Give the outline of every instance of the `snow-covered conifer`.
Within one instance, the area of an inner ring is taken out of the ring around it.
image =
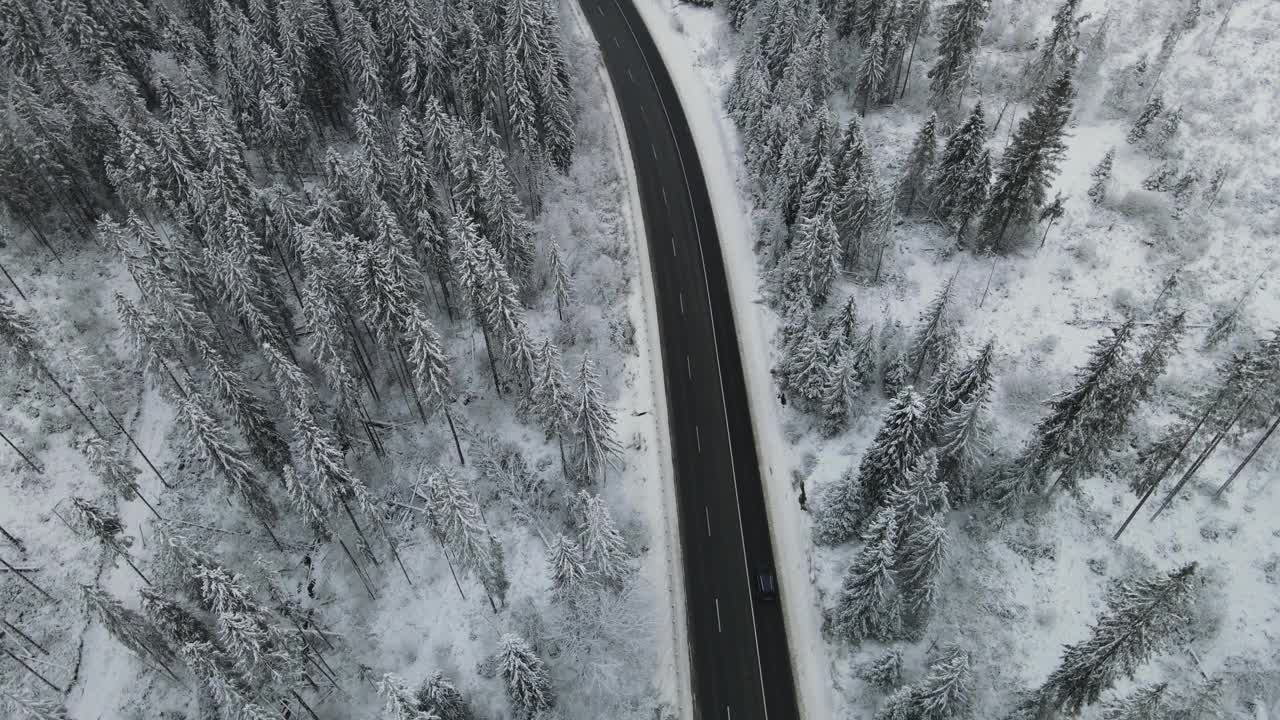
[[[917,328],[911,339],[906,352],[906,360],[909,370],[907,382],[914,383],[929,375],[933,369],[941,367],[950,356],[955,342],[955,332],[949,304],[954,283],[954,276],[941,288],[921,315],[918,321]]]
[[[1148,134],[1146,145],[1148,150],[1158,155],[1166,156],[1170,154],[1170,146],[1176,139],[1180,131],[1184,111],[1180,107],[1162,115],[1153,132]]]
[[[474,714],[469,704],[453,684],[439,670],[426,679],[416,693],[418,708],[443,720],[473,720]]]
[[[1103,720],[1161,720],[1166,717],[1167,690],[1169,685],[1163,682],[1142,686],[1125,696],[1111,700],[1104,705]]]
[[[138,471],[128,459],[97,434],[87,436],[82,440],[80,446],[91,468],[109,490],[122,500],[133,500],[136,496]]]
[[[861,486],[854,468],[849,467],[837,481],[829,486],[821,500],[816,515],[814,529],[815,541],[824,544],[836,544],[848,541],[856,536],[860,520],[867,514],[863,508]]]
[[[782,294],[785,301],[806,301],[813,305],[822,305],[825,301],[838,269],[838,259],[840,251],[840,237],[830,214],[824,207],[814,215],[803,219],[798,226],[790,249],[782,262],[781,277]]]
[[[1099,163],[1091,170],[1090,175],[1093,179],[1087,193],[1094,205],[1099,205],[1105,200],[1112,173],[1115,152],[1115,148],[1110,148]]]
[[[1046,401],[1051,412],[1036,425],[1032,447],[1028,450],[1027,465],[1033,474],[1042,474],[1055,467],[1073,472],[1079,469],[1077,454],[1092,441],[1091,431],[1096,427],[1106,394],[1114,388],[1113,383],[1127,362],[1128,344],[1134,329],[1134,321],[1128,320],[1096,343],[1085,366],[1078,372],[1076,386]],[[1072,477],[1064,476],[1064,480],[1071,481]]]
[[[527,719],[534,717],[537,713],[548,710],[556,705],[556,697],[549,673],[543,662],[524,639],[512,633],[507,633],[501,638],[497,655],[498,668],[506,684],[508,696],[520,715]]]
[[[553,594],[560,597],[572,597],[588,578],[588,571],[579,545],[571,538],[558,534],[552,541],[549,551],[549,565]]]
[[[559,244],[555,241],[551,241],[548,248],[548,261],[549,271],[551,275],[553,291],[556,299],[557,315],[563,322],[565,309],[570,306],[572,299],[572,282],[564,262]]]
[[[392,673],[386,673],[378,683],[377,688],[379,693],[385,700],[383,715],[384,720],[430,720],[436,716],[420,708],[416,698],[403,679]]]
[[[932,720],[949,720],[953,718],[970,716],[972,707],[975,681],[970,653],[957,646],[950,646],[941,651],[937,660],[932,662],[924,679],[914,687],[914,704],[920,717]]]
[[[889,649],[879,656],[859,667],[858,676],[874,686],[882,690],[887,690],[900,686],[902,679],[903,662],[901,652],[896,649]]]
[[[935,112],[929,116],[917,134],[908,157],[903,176],[898,185],[897,205],[899,210],[905,214],[911,214],[920,207],[928,207],[932,201],[929,190],[934,178],[937,150],[937,116]]]
[[[479,505],[460,479],[450,469],[436,467],[424,470],[426,480],[421,491],[426,502],[427,516],[441,541],[448,544],[460,564],[481,576],[488,571],[493,561],[488,529],[482,517]]]
[[[1142,188],[1154,192],[1167,192],[1174,189],[1182,173],[1177,163],[1173,161],[1165,161],[1156,167],[1142,182]]]
[[[1078,21],[1076,16],[1081,0],[1064,0],[1053,15],[1053,24],[1049,34],[1039,45],[1040,53],[1032,65],[1028,74],[1033,86],[1038,86],[1058,76],[1066,69],[1075,63],[1078,52],[1077,41],[1079,33]]]
[[[946,112],[968,85],[973,61],[990,6],[990,0],[953,0],[939,12],[938,56],[927,75],[930,79],[931,105],[937,110]]]
[[[831,614],[831,626],[836,635],[854,643],[859,643],[865,639],[885,641],[896,638],[901,633],[901,600],[896,585],[893,568],[897,545],[898,531],[894,511],[890,508],[882,508],[871,521],[863,537],[865,545],[845,575],[836,605]]]
[[[879,97],[887,72],[886,62],[887,42],[882,26],[882,22],[878,21],[869,41],[864,47],[861,61],[857,69],[857,92],[862,95],[861,114],[864,118],[873,100]]]
[[[616,435],[614,414],[602,395],[595,367],[588,353],[584,355],[578,378],[578,389],[572,424],[577,444],[580,476],[584,482],[592,482],[622,450]]]
[[[274,525],[278,517],[275,505],[263,484],[242,452],[232,444],[225,430],[213,417],[194,393],[177,401],[178,414],[186,425],[188,439],[204,465],[210,469],[227,484],[230,490],[241,498],[255,518],[269,528]]]
[[[1086,706],[1094,703],[1121,678],[1131,678],[1136,669],[1153,654],[1168,647],[1182,631],[1194,600],[1196,564],[1192,563],[1161,577],[1129,579],[1121,582],[1106,597],[1106,609],[1092,627],[1089,639],[1066,646],[1059,666],[1050,675],[1038,693],[1041,704],[1053,711],[1077,714]]]
[[[1154,93],[1147,101],[1142,111],[1125,138],[1129,144],[1136,144],[1145,139],[1153,123],[1164,111],[1163,97],[1158,93]]]
[[[981,101],[974,106],[966,122],[948,139],[939,162],[938,170],[934,180],[933,191],[936,212],[944,219],[958,221],[959,225],[958,237],[962,240],[970,220],[978,214],[985,203],[990,182],[991,167],[990,154],[986,147],[986,125]]]
[[[176,659],[174,652],[168,645],[155,627],[136,611],[125,607],[117,600],[98,588],[81,584],[81,595],[88,612],[99,620],[111,635],[132,652],[141,658],[151,661],[172,672],[171,667]]]
[[[618,586],[631,569],[630,559],[625,542],[616,528],[607,505],[602,497],[580,490],[576,498],[578,517],[578,540],[584,560],[590,573],[596,581],[604,585]]]
[[[921,398],[909,387],[904,387],[889,404],[883,423],[859,464],[859,480],[862,490],[862,512],[871,513],[883,505],[891,488],[915,463],[921,450],[923,439],[924,404]]]
[[[1030,112],[1018,125],[1008,149],[1002,157],[990,194],[990,200],[982,222],[982,229],[988,244],[998,250],[1003,249],[1005,236],[1011,224],[1031,221],[1045,201],[1048,189],[1058,170],[1058,165],[1066,150],[1064,139],[1071,112],[1074,90],[1070,64],[1067,69],[1043,90]]]

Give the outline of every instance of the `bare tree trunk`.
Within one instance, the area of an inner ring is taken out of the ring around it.
[[[495,385],[495,389],[499,397],[503,397],[496,369],[496,365],[491,348],[488,332],[483,326],[481,326],[483,337],[485,342],[485,346],[493,378]]]
[[[16,568],[7,561],[0,557],[0,565],[2,565],[15,575],[18,579],[32,587],[48,599],[56,604],[60,601],[29,578],[24,575]]]
[[[0,535],[2,535],[10,542],[18,548],[22,554],[26,552],[25,544],[19,539],[8,531],[2,526],[0,526]]]
[[[21,450],[2,432],[0,432],[0,438],[13,449],[32,470],[38,473],[42,473],[42,469],[39,467]]]
[[[39,650],[45,655],[50,655],[49,651],[37,642],[23,631],[6,620],[0,620],[8,629],[16,634],[28,643]]]
[[[111,410],[108,406],[96,392],[91,389],[90,390],[94,397],[106,412],[113,423],[128,440],[132,447],[137,451],[151,471],[154,473],[161,483],[167,489],[173,489],[173,486],[169,484],[121,421]]]
[[[355,568],[358,576],[365,588],[371,599],[377,599],[375,594],[372,589],[364,571],[343,540],[338,538],[338,542],[344,553]]]
[[[54,684],[30,666],[29,664],[6,648],[0,648],[8,656],[27,670],[27,672],[37,678],[50,688],[59,693],[63,693],[63,689]]]
[[[1270,438],[1280,424],[1280,414],[1277,414],[1276,418],[1263,436],[1255,444],[1247,455],[1218,490],[1214,494],[1214,499],[1220,498],[1225,491],[1231,486],[1241,472],[1253,458],[1260,449]]]
[[[30,301],[1,263],[0,265],[0,273],[1,271],[14,289],[24,301]]]
[[[465,466],[465,460],[461,446],[458,433],[455,424],[449,411],[447,405],[443,405],[443,411],[452,434],[459,460],[461,466]]]
[[[1178,493],[1194,475],[1213,452],[1221,441],[1244,413],[1254,396],[1250,394],[1241,404],[1229,421],[1215,436],[1211,442],[1201,453],[1175,486],[1169,493],[1162,504],[1152,515],[1152,520],[1159,516],[1171,503]]]

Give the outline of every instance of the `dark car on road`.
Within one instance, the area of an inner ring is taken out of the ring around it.
[[[776,598],[778,593],[777,581],[773,571],[766,569],[757,570],[755,581],[755,589],[759,597],[763,599],[769,599]]]

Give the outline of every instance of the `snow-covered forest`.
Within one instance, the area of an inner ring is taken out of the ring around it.
[[[618,143],[595,48],[570,6],[547,0],[0,0],[0,250],[4,412],[0,414],[0,713],[15,718],[417,719],[655,717],[655,648],[667,573],[650,561],[658,446],[634,237],[628,228]]]
[[[692,112],[699,142],[722,143],[747,231],[725,241],[730,261],[742,245],[738,324],[765,328],[774,344],[743,351],[768,353],[768,374],[750,379],[778,417],[757,417],[766,457],[774,537],[791,571],[781,581],[803,708],[821,716],[899,720],[961,718],[1266,718],[1280,710],[1280,539],[1277,533],[1280,403],[1280,299],[1274,282],[1278,142],[1270,127],[1277,108],[1280,8],[1260,0],[725,0],[708,9],[641,0],[689,106],[705,88],[716,108]],[[714,184],[716,147],[700,147]],[[798,535],[803,546],[788,564],[786,544]]]

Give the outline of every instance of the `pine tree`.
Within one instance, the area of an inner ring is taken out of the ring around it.
[[[885,641],[896,638],[901,630],[901,601],[895,582],[893,568],[897,545],[898,532],[893,509],[884,507],[874,517],[863,536],[865,545],[846,574],[830,620],[832,629],[836,635],[854,643],[859,643],[865,639]]]
[[[935,211],[944,219],[959,222],[958,237],[962,238],[970,220],[979,213],[986,201],[991,171],[990,153],[986,148],[986,126],[982,104],[978,102],[974,107],[965,123],[948,139],[939,162],[932,189]]]
[[[901,684],[903,665],[901,652],[895,649],[891,649],[859,668],[858,675],[870,684],[884,691],[897,687]]]
[[[1162,163],[1143,180],[1142,185],[1144,189],[1154,192],[1167,192],[1174,189],[1182,173],[1176,163],[1172,161],[1167,161]]]
[[[938,435],[938,446],[942,461],[941,475],[948,485],[951,501],[957,505],[972,499],[971,475],[989,453],[991,448],[988,408],[990,390],[989,385],[973,398],[951,410],[944,419]]]
[[[621,447],[616,437],[615,420],[613,412],[602,397],[597,375],[588,353],[584,355],[578,379],[579,390],[572,423],[578,446],[579,473],[584,482],[592,482],[599,474],[603,479],[603,472],[607,464],[620,453]]]
[[[547,436],[564,434],[572,427],[576,409],[574,401],[567,389],[559,348],[550,341],[545,341],[537,356],[537,370],[528,397],[528,409],[538,420]]]
[[[1183,112],[1182,108],[1177,108],[1170,112],[1164,113],[1155,128],[1155,132],[1148,135],[1146,145],[1148,150],[1156,154],[1166,156],[1170,154],[1170,145],[1176,140],[1181,127]]]
[[[1106,198],[1107,190],[1110,181],[1115,154],[1115,148],[1110,148],[1099,163],[1090,173],[1093,181],[1087,193],[1094,205],[1101,205]]]
[[[882,426],[860,462],[858,476],[861,487],[861,507],[863,513],[871,513],[882,506],[891,488],[908,470],[916,461],[922,447],[923,439],[924,404],[920,397],[909,387],[904,387],[889,404]]]
[[[1064,138],[1074,93],[1070,66],[1038,98],[1031,112],[1019,124],[1009,147],[1002,158],[990,195],[990,201],[982,222],[982,229],[989,245],[998,250],[1003,249],[1005,237],[1010,224],[1030,221],[1045,201],[1047,190],[1058,170],[1058,165],[1066,149]]]
[[[939,12],[938,56],[927,75],[931,80],[931,106],[936,110],[945,112],[959,96],[968,84],[974,58],[990,6],[990,0],[954,0]]]
[[[1115,699],[1105,704],[1103,715],[1104,720],[1161,720],[1166,716],[1165,711],[1167,683],[1157,683],[1143,686],[1124,697]]]
[[[572,598],[588,579],[588,572],[580,546],[573,540],[559,533],[553,540],[550,547],[548,560],[552,584],[553,596]]]
[[[828,335],[834,357],[830,360],[828,376],[819,411],[822,417],[824,431],[829,435],[837,434],[845,429],[856,398],[863,388],[857,349],[837,333],[832,333]]]
[[[732,81],[727,90],[725,102],[730,115],[747,137],[751,136],[770,107],[772,96],[769,73],[765,61],[755,46],[747,46],[740,52],[739,59]]]
[[[555,707],[556,698],[549,673],[542,661],[523,638],[508,632],[501,638],[497,655],[498,667],[507,687],[508,695],[520,716],[529,720],[538,713]]]
[[[930,207],[932,199],[929,190],[934,180],[937,149],[937,116],[935,112],[928,117],[916,136],[901,180],[898,186],[897,202],[899,210],[905,214],[911,214],[920,206]]]
[[[29,717],[35,720],[71,720],[71,716],[62,704],[54,701],[40,699],[28,693],[15,690],[11,691],[6,688],[0,688],[0,698],[6,701],[25,713],[25,717]]]
[[[111,558],[122,558],[145,583],[151,583],[136,566],[128,551],[134,538],[124,536],[125,527],[118,514],[111,511],[83,498],[72,496],[72,505],[79,520],[101,544]]]
[[[436,670],[417,691],[416,696],[419,709],[442,720],[473,720],[474,714],[469,704],[453,684],[440,672]]]
[[[804,307],[805,310],[788,313],[789,323],[796,325],[787,329],[788,335],[782,342],[782,358],[774,372],[784,390],[796,397],[802,407],[813,407],[822,402],[828,384],[829,368],[824,364],[827,359],[827,347],[824,336],[814,327],[807,309],[807,301],[801,300],[795,303],[796,308]]]
[[[1074,715],[1093,703],[1121,677],[1132,677],[1135,670],[1153,654],[1168,647],[1184,628],[1193,601],[1196,564],[1192,563],[1161,577],[1150,579],[1130,579],[1122,582],[1107,595],[1107,608],[1092,627],[1090,638],[1066,647],[1059,667],[1052,672],[1037,694],[1041,707]]]
[[[1096,80],[1103,64],[1107,57],[1109,47],[1110,33],[1112,29],[1112,18],[1109,11],[1102,19],[1091,36],[1088,43],[1083,49],[1083,57],[1078,75],[1079,84],[1083,87],[1090,85]]]
[[[1164,103],[1161,95],[1157,92],[1149,98],[1135,123],[1128,133],[1126,139],[1129,144],[1137,144],[1145,139],[1152,124],[1164,111]]]
[[[430,720],[435,716],[418,708],[416,699],[402,678],[392,673],[386,673],[378,683],[377,688],[379,693],[385,700],[383,716],[386,720]]]
[[[624,578],[630,571],[630,560],[625,542],[615,526],[609,509],[602,497],[580,490],[576,498],[578,514],[578,540],[586,566],[596,582],[610,586],[619,586]]]

